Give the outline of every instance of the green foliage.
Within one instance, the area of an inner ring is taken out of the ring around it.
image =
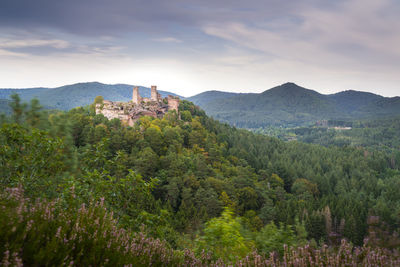
[[[310,200],[315,197],[317,197],[319,193],[317,185],[303,178],[301,178],[295,180],[291,188],[291,192],[296,195],[301,199],[306,200]]]
[[[385,151],[395,153],[400,146],[400,135],[398,134],[400,130],[400,117],[394,115],[393,117],[376,120],[371,120],[349,121],[343,122],[339,121],[328,121],[328,127],[305,127],[289,129],[285,132],[294,133],[299,141],[327,146],[333,145],[342,147],[346,146],[363,147],[369,150]],[[350,129],[343,129],[339,128],[335,129],[334,127],[343,127],[344,123],[349,124],[344,126],[350,126]],[[396,162],[394,155],[393,160],[393,166]]]
[[[197,261],[173,252],[164,242],[147,237],[142,233],[135,234],[120,227],[112,214],[106,210],[102,201],[88,205],[82,204],[80,208],[70,207],[66,209],[61,206],[59,200],[33,202],[23,197],[23,191],[19,188],[13,188],[7,193],[2,192],[0,196],[0,253],[3,267],[9,265],[50,266],[119,266],[130,264],[137,266],[149,266],[182,265],[184,261],[190,262]]]
[[[26,104],[21,104],[21,101],[19,95],[15,94],[11,95],[12,102],[10,104],[11,107],[13,112],[13,118],[17,124],[21,122],[23,118],[22,117],[24,113],[26,106]]]
[[[300,262],[307,266],[315,264],[318,266],[339,265],[351,265],[396,266],[400,264],[398,253],[378,248],[365,247],[355,248],[344,240],[336,251],[325,246],[321,249],[314,249],[307,245],[296,249],[285,246],[283,260],[272,253],[268,256],[260,255],[254,251],[245,257],[237,257],[233,259],[232,255],[227,255],[232,260],[213,260],[214,255],[201,252],[198,257],[190,249],[180,250],[173,250],[165,242],[151,238],[140,232],[134,233],[119,226],[116,220],[103,204],[103,200],[87,205],[83,204],[78,208],[72,206],[66,207],[62,205],[63,201],[56,199],[52,201],[40,200],[32,201],[28,198],[24,198],[24,191],[20,188],[8,188],[0,193],[0,252],[1,266],[20,266],[24,265],[33,266],[127,266],[219,266],[233,263],[248,266],[292,266]],[[210,237],[220,236],[224,240],[239,241],[243,244],[239,230],[239,221],[228,212],[218,219],[214,219],[214,223],[210,225]],[[272,245],[285,239],[290,240],[290,235],[284,233],[276,234],[281,230],[276,227],[267,225],[264,233],[269,231],[273,238]],[[243,246],[233,243],[228,243],[229,248],[224,250],[234,249],[242,250]],[[267,235],[265,242],[271,240],[271,236]],[[222,245],[219,241],[212,237],[210,241],[216,241]]]
[[[259,94],[238,94],[213,91],[205,92],[189,98],[192,101],[206,111],[208,115],[212,116],[217,119],[238,127],[251,129],[264,128],[271,126],[287,127],[306,126],[315,123],[316,121],[330,119],[353,119],[372,118],[398,115],[400,111],[400,100],[397,98],[384,98],[380,96],[365,92],[347,91],[331,95],[322,95],[315,91],[304,88],[292,83],[286,83],[270,89]],[[279,134],[279,131],[274,134]]]
[[[240,221],[236,218],[233,217],[233,212],[229,208],[225,208],[220,217],[211,219],[205,226],[204,233],[197,241],[197,251],[200,252],[203,250],[212,251],[215,257],[233,261],[237,257],[243,257],[250,252],[253,246],[252,242],[245,240],[240,231],[241,227]]]
[[[184,111],[182,111],[181,114],[181,119],[184,121],[191,122],[192,120],[192,116],[190,112],[191,111],[186,110]]]
[[[306,241],[307,233],[303,224],[297,223],[295,227],[288,225],[283,225],[282,222],[278,228],[273,222],[271,222],[263,227],[260,231],[256,236],[255,240],[258,251],[268,256],[271,252],[277,252],[282,256],[284,252],[284,245],[288,246],[297,247],[303,246],[308,242]]]
[[[39,104],[34,102],[21,113],[17,108],[12,116],[2,118],[0,132],[0,175],[2,188],[20,186],[24,188],[26,196],[36,198],[58,199],[64,208],[69,209],[104,198],[104,205],[114,214],[119,226],[134,232],[141,230],[151,237],[165,239],[182,257],[186,257],[182,249],[192,246],[200,256],[203,248],[213,250],[206,239],[220,246],[213,259],[221,257],[234,261],[236,256],[243,256],[254,248],[266,253],[276,250],[282,253],[283,244],[301,245],[305,239],[328,243],[333,246],[338,246],[342,238],[346,238],[354,244],[362,246],[364,238],[370,235],[367,221],[369,217],[379,216],[382,226],[376,226],[388,236],[393,236],[390,247],[396,247],[395,234],[400,222],[399,215],[400,199],[395,191],[400,174],[397,164],[400,155],[377,151],[370,152],[356,147],[326,147],[295,142],[283,142],[278,139],[237,129],[218,122],[206,116],[204,112],[189,102],[183,100],[179,111],[186,114],[186,120],[180,120],[175,112],[169,113],[161,119],[142,117],[133,127],[124,127],[118,119],[109,120],[102,115],[95,115],[88,107],[74,109],[68,112],[46,112],[39,110]],[[226,247],[222,246],[232,237],[238,240],[237,246]],[[223,229],[226,225],[231,235],[225,236]],[[16,98],[14,107],[23,105]],[[230,207],[226,214],[223,207]]]
[[[103,96],[96,96],[94,100],[94,104],[103,104],[104,98]]]
[[[66,162],[67,156],[64,152],[64,144],[60,138],[54,138],[48,135],[47,133],[34,128],[30,131],[16,124],[3,124],[0,130],[0,179],[2,187],[15,186],[22,184],[26,189],[29,196],[55,196],[59,190],[59,186],[63,183],[63,172],[67,169]]]

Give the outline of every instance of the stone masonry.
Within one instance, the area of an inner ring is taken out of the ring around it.
[[[132,101],[134,104],[139,104],[142,100],[139,93],[139,89],[137,86],[133,88],[133,92]]]
[[[96,104],[96,114],[102,114],[110,120],[116,118],[120,119],[123,123],[129,126],[133,126],[138,119],[143,116],[150,116],[156,118],[162,118],[169,110],[175,110],[178,114],[179,104],[179,97],[169,95],[165,98],[163,100],[161,96],[157,91],[157,86],[151,86],[151,98],[142,98],[139,93],[139,87],[133,87],[132,101],[126,102],[116,102],[104,100],[102,104]]]

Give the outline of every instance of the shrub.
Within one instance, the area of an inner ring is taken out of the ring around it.
[[[59,200],[50,201],[38,200],[34,202],[24,197],[22,188],[9,189],[0,196],[0,254],[3,258],[2,265],[15,265],[22,264],[31,266],[64,266],[68,265],[81,266],[119,266],[129,264],[134,266],[163,265],[178,265],[185,260],[185,256],[176,253],[160,240],[146,237],[143,233],[133,233],[118,226],[117,222],[113,217],[113,213],[108,212],[104,206],[103,200],[89,205],[82,204],[78,210],[71,208],[62,208]]]
[[[103,203],[103,199],[87,206],[83,203],[80,208],[65,208],[58,199],[52,201],[40,200],[33,201],[24,197],[22,188],[8,188],[0,194],[0,266],[151,266],[225,266],[229,265],[240,266],[400,266],[399,252],[385,249],[366,247],[355,247],[343,240],[339,248],[324,246],[320,249],[315,249],[307,245],[296,249],[285,246],[283,259],[279,257],[277,253],[273,252],[267,257],[261,256],[255,251],[242,258],[238,257],[231,257],[232,262],[225,262],[221,259],[213,261],[214,255],[202,251],[197,257],[192,250],[186,249],[182,251],[172,249],[164,242],[157,239],[149,238],[141,232],[135,233],[126,230],[119,226],[114,218],[112,212],[108,212]],[[215,227],[220,224],[224,225],[228,223],[232,229],[237,229],[228,209],[219,220],[208,224],[211,235],[225,237],[224,233],[216,235],[215,229],[224,232],[223,227]],[[234,250],[232,256],[240,256]],[[238,233],[236,230],[230,233]]]

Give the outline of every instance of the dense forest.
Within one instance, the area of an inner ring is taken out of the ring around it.
[[[400,147],[400,119],[399,115],[394,117],[377,120],[366,120],[346,122],[339,123],[334,121],[330,122],[334,126],[339,125],[339,128],[335,129],[334,127],[308,127],[289,130],[294,133],[295,133],[299,141],[303,142],[319,144],[327,146],[331,145],[342,146],[353,146],[368,147],[375,150],[383,150],[395,153],[399,151]],[[341,130],[341,126],[347,126],[348,129]]]
[[[321,122],[313,126],[289,128],[279,127],[268,127],[264,128],[250,129],[251,131],[275,137],[285,141],[296,140],[307,143],[317,144],[325,146],[337,146],[341,147],[348,146],[368,148],[370,150],[384,151],[395,154],[399,153],[400,145],[400,116],[394,116],[387,118],[349,121],[337,120],[328,120],[322,123],[327,124],[322,127]]]
[[[362,146],[324,146],[299,142],[285,142],[276,138],[232,127],[206,116],[204,111],[187,101],[181,101],[179,114],[170,111],[162,120],[144,116],[132,127],[125,127],[118,119],[108,120],[102,115],[95,115],[94,105],[63,111],[42,110],[39,102],[34,98],[29,105],[23,104],[15,94],[10,105],[12,112],[10,116],[1,115],[0,142],[0,226],[0,257],[2,264],[53,265],[194,265],[198,266],[234,263],[261,266],[279,265],[304,266],[337,266],[346,264],[399,265],[400,261],[397,250],[400,246],[398,232],[400,221],[400,154]]]

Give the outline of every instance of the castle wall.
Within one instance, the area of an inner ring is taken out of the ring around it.
[[[130,118],[129,113],[128,115],[125,109],[127,107],[121,102],[104,101],[103,104],[96,104],[96,114],[102,114],[107,118],[110,120],[115,118],[119,119],[124,122],[128,122]]]
[[[180,98],[169,95],[167,99],[168,101],[168,110],[175,110],[178,114],[179,103],[179,99]]]

